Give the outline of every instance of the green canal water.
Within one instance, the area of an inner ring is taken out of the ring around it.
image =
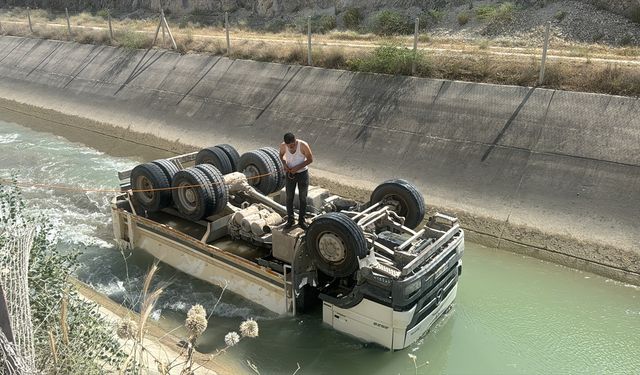
[[[223,335],[236,328],[245,319],[251,317],[259,321],[260,337],[242,341],[225,355],[225,362],[234,361],[239,372],[253,373],[247,362],[254,364],[262,374],[292,374],[300,364],[299,374],[481,374],[640,374],[640,289],[594,275],[519,255],[467,243],[458,295],[454,308],[420,341],[406,350],[391,353],[375,346],[370,346],[332,330],[322,324],[320,312],[294,317],[278,317],[248,301],[225,291],[217,305],[222,289],[199,281],[163,265],[157,278],[161,282],[171,282],[151,317],[178,335],[184,333],[180,328],[186,312],[194,304],[199,303],[212,313],[208,329],[200,341],[199,350],[212,353],[223,346]],[[143,277],[153,260],[142,252],[122,253],[113,246],[108,205],[110,195],[102,193],[76,193],[45,189],[26,188],[23,192],[30,211],[46,214],[56,228],[59,247],[65,251],[82,251],[81,266],[76,275],[114,300],[136,310]],[[71,185],[87,188],[108,189],[117,188],[116,171],[132,167],[142,160],[132,156],[161,157],[163,153],[93,134],[67,136],[73,141],[41,130],[37,131],[14,123],[0,121],[0,179],[15,175],[21,181]],[[409,353],[416,356],[417,371]]]

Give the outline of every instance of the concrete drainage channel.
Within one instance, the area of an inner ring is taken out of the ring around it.
[[[632,98],[507,86],[502,86],[369,74],[230,59],[215,56],[183,55],[160,50],[132,50],[26,38],[0,37],[0,97],[44,109],[39,109],[4,101],[4,106],[14,110],[38,113],[65,126],[81,127],[179,153],[218,143],[231,143],[242,151],[279,143],[284,132],[291,131],[312,144],[316,158],[314,178],[338,193],[353,197],[366,196],[376,183],[391,177],[404,177],[421,186],[430,208],[455,212],[467,230],[471,241],[519,252],[640,285],[640,153],[640,102]]]

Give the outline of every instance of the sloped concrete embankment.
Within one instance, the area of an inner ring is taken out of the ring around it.
[[[279,144],[283,132],[292,131],[310,142],[316,155],[316,169],[342,184],[343,190],[354,186],[361,193],[390,177],[402,177],[418,183],[431,206],[458,213],[475,240],[640,284],[640,104],[638,99],[532,88],[478,84],[359,73],[238,60],[202,55],[182,55],[162,50],[136,51],[107,47],[2,36],[0,40],[0,96],[128,129],[127,136],[143,142],[160,142],[153,135],[167,140],[161,147],[204,146],[224,142],[235,144],[242,151],[259,146]]]

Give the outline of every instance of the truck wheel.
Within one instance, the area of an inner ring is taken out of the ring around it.
[[[160,167],[163,171],[168,181],[170,185],[174,176],[179,170],[179,169],[175,164],[168,160],[164,159],[160,159],[152,162],[154,164]]]
[[[320,271],[331,277],[346,277],[352,275],[358,268],[358,259],[364,258],[368,252],[366,240],[360,227],[347,216],[341,213],[332,212],[317,217],[310,225],[306,235],[306,243],[311,255]]]
[[[232,170],[233,172],[237,171],[238,164],[240,156],[236,149],[232,146],[228,144],[219,144],[221,145],[216,145],[215,147],[223,150],[227,156],[231,164]]]
[[[405,221],[404,225],[414,230],[422,221],[425,215],[425,204],[423,196],[412,184],[405,180],[401,179],[394,179],[388,180],[379,185],[373,192],[370,199],[370,204],[374,204],[380,202],[393,206],[396,213],[401,216],[405,217]]]
[[[279,155],[279,151],[272,147],[265,147],[258,150],[262,151],[268,155],[276,166],[277,174],[277,184],[276,191],[280,190],[284,187],[286,180],[286,175],[283,163]]]
[[[134,191],[134,198],[141,206],[150,211],[158,211],[171,205],[171,197],[170,184],[163,170],[158,165],[151,163],[137,165],[131,172],[130,181],[131,186]],[[164,190],[155,190],[157,189],[166,189]]]
[[[223,176],[220,171],[213,166],[209,164],[202,164],[195,167],[195,168],[203,172],[207,176],[213,190],[215,198],[215,206],[213,214],[217,214],[223,211],[227,204],[229,199],[228,196],[228,186],[225,184]]]
[[[173,200],[181,214],[191,220],[196,221],[213,214],[216,204],[212,185],[205,173],[198,169],[194,168],[188,168],[177,173],[174,177],[172,185],[174,188],[172,192]]]
[[[210,164],[216,167],[223,175],[231,173],[234,171],[231,163],[225,151],[220,148],[216,147],[210,147],[200,150],[197,155],[195,163],[196,165],[203,164]]]
[[[277,183],[277,169],[270,157],[264,152],[259,150],[255,150],[243,154],[240,158],[238,167],[238,171],[244,173],[247,178],[249,184],[253,186],[262,193],[266,195],[270,194],[276,191]]]

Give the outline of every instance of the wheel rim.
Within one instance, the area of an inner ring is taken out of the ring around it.
[[[329,232],[323,232],[318,239],[317,246],[320,256],[327,261],[334,264],[339,264],[343,262],[346,258],[347,249],[344,243],[340,237],[333,233]]]
[[[139,192],[139,198],[146,204],[150,203],[154,200],[155,195],[154,191],[152,191],[154,187],[150,181],[146,176],[138,176],[136,181],[136,185],[139,190],[144,190]]]
[[[178,192],[178,197],[180,202],[180,206],[190,212],[197,210],[197,193],[193,187],[188,187],[191,185],[186,182],[180,182]]]
[[[394,212],[401,216],[406,217],[408,210],[408,204],[403,198],[395,194],[391,194],[384,196],[382,200],[383,204],[392,206]]]
[[[252,164],[246,167],[243,172],[247,178],[248,182],[251,186],[254,186],[259,184],[260,180],[259,178],[253,178],[260,175],[259,169],[254,165]]]

